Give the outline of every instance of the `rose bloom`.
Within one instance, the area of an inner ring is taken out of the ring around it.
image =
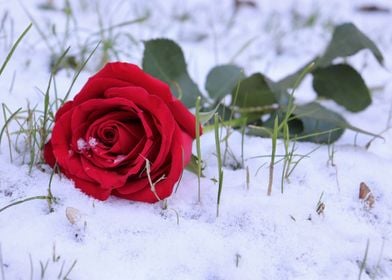
[[[137,65],[117,62],[108,64],[96,74],[92,76],[73,100],[65,103],[57,112],[51,138],[44,148],[44,159],[52,168],[57,164],[63,174],[73,181],[77,187],[87,194],[101,200],[106,200],[111,194],[126,199],[152,203],[170,196],[176,183],[179,179],[185,166],[189,161],[191,156],[192,142],[195,137],[195,118],[182,103],[173,96],[168,85],[144,72]]]

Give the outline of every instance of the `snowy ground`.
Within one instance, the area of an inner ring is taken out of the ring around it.
[[[225,170],[220,216],[216,217],[217,186],[212,179],[217,177],[214,136],[209,132],[202,137],[202,152],[206,165],[206,178],[202,179],[202,202],[197,203],[197,177],[186,171],[178,190],[168,201],[169,209],[164,211],[159,203],[154,205],[131,202],[115,198],[102,202],[89,198],[74,188],[71,181],[55,176],[52,183],[53,193],[59,200],[50,214],[45,201],[36,200],[12,207],[0,213],[0,237],[3,279],[41,279],[41,272],[47,263],[44,279],[57,279],[61,269],[63,277],[76,259],[76,264],[67,278],[74,279],[359,279],[392,279],[392,187],[390,177],[392,166],[392,129],[388,129],[366,150],[364,146],[371,138],[347,132],[335,145],[334,166],[328,165],[328,146],[322,146],[301,162],[285,185],[284,194],[280,193],[280,165],[276,165],[276,178],[271,198],[266,195],[268,179],[267,157],[271,152],[271,140],[246,136],[244,154],[250,173],[250,183],[247,189],[245,170]],[[79,31],[71,30],[67,45],[71,44],[71,54],[81,40],[98,29],[97,9],[101,11],[104,24],[109,25],[148,15],[147,20],[123,29],[137,40],[133,43],[123,37],[119,38],[120,59],[140,64],[143,47],[140,40],[159,37],[173,38],[181,44],[188,62],[190,73],[202,89],[206,73],[212,66],[232,60],[244,68],[247,74],[260,71],[276,79],[296,69],[322,50],[330,37],[333,24],[352,21],[379,45],[386,59],[386,69],[380,68],[367,51],[357,55],[350,61],[359,67],[370,87],[374,88],[373,103],[367,110],[354,115],[333,104],[325,103],[329,107],[344,114],[347,120],[358,127],[377,133],[385,130],[392,104],[391,59],[392,33],[389,29],[392,13],[360,13],[355,8],[364,3],[377,4],[392,9],[391,1],[315,1],[259,0],[256,9],[243,7],[233,16],[232,1],[179,1],[76,1],[71,1]],[[45,90],[49,76],[50,51],[35,28],[24,39],[0,79],[0,100],[13,110],[29,104],[42,106],[43,98],[37,89]],[[3,141],[0,148],[0,208],[14,201],[46,193],[50,175],[35,168],[29,176],[28,166],[19,164],[19,158],[10,163],[7,141]],[[65,16],[62,12],[38,10],[36,5],[45,1],[0,1],[0,17],[7,16],[0,38],[0,62],[4,60],[11,44],[30,21],[21,3],[46,32],[50,23],[56,23],[56,33],[64,32]],[[359,185],[363,181],[370,187],[376,199],[374,207],[368,211],[358,199]],[[100,63],[99,51],[78,79],[73,91],[74,95]],[[73,72],[61,71],[56,80],[60,94],[69,88]],[[308,80],[296,93],[297,99],[304,103],[315,98]],[[237,158],[241,153],[241,134],[235,132],[228,140]],[[73,226],[66,217],[67,206],[78,209],[81,218]],[[298,153],[305,154],[319,146],[311,143],[299,143]],[[315,210],[321,194],[326,210],[319,216]],[[60,47],[51,36],[50,42],[55,49]],[[250,44],[240,54],[235,55],[250,40]],[[63,7],[63,1],[53,1],[57,7]],[[279,144],[279,155],[284,148]],[[0,127],[5,123],[0,117]],[[367,241],[369,246],[366,258]]]

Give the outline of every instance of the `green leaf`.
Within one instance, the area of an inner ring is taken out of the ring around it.
[[[292,140],[306,141],[325,144],[334,142],[340,138],[346,128],[363,134],[379,137],[379,136],[351,125],[340,115],[326,108],[315,102],[300,106],[296,106],[293,113],[288,120],[290,134]],[[271,117],[265,122],[263,127],[251,126],[247,134],[265,137],[271,137],[273,124],[276,114],[282,116],[278,119],[281,121],[285,113],[285,109],[283,109],[279,112],[271,115]],[[279,135],[279,137],[283,137],[283,135]]]
[[[243,117],[240,118],[231,119],[224,121],[223,122],[222,120],[221,125],[225,127],[230,127],[236,129],[236,128],[240,128],[247,124],[249,118]],[[203,127],[203,133],[206,133],[210,131],[214,130],[214,124],[209,124],[204,126]]]
[[[182,50],[174,41],[167,39],[155,39],[153,40],[149,40],[144,43],[145,45],[142,64],[144,71],[165,82],[169,85],[173,93],[189,108],[195,106],[196,98],[201,94],[197,86],[190,77],[187,71],[187,67]]]
[[[190,172],[194,173],[194,174],[198,175],[198,160],[197,156],[196,156],[192,154],[191,157],[190,161],[185,168],[187,170]],[[201,177],[205,177],[205,176],[202,171]]]
[[[311,73],[315,66],[317,67],[318,57],[315,57],[296,71],[294,73],[290,74],[287,76],[276,82],[275,83],[275,84],[277,88],[286,89],[293,88],[297,85],[299,85],[306,76],[306,74]],[[314,65],[311,67],[309,66]]]
[[[285,84],[281,84],[279,80],[279,82],[275,82],[267,78],[266,79],[266,80],[271,90],[274,94],[277,102],[280,106],[287,106],[290,101],[290,98],[294,98],[293,99],[295,98],[289,94],[287,89],[291,87],[289,85],[288,88]]]
[[[217,66],[210,70],[209,74],[208,74],[205,87],[209,95],[214,101],[218,101],[225,97],[225,96],[233,91],[235,87],[238,83],[238,81],[244,78],[243,72],[241,68],[235,65],[223,65]]]
[[[319,68],[313,72],[313,87],[319,96],[321,96],[332,99],[337,103],[343,106],[348,110],[352,112],[357,112],[362,110],[371,104],[371,97],[370,92],[360,74],[352,67],[346,64],[339,64],[337,65],[332,65],[325,68]]]
[[[201,125],[204,125],[212,119],[214,115],[217,111],[220,105],[219,103],[215,108],[210,111],[206,112],[200,112],[199,115]]]
[[[341,57],[345,57],[350,56],[355,54],[361,50],[366,49],[370,50],[377,60],[382,66],[383,62],[383,55],[373,41],[371,40],[363,33],[352,23],[346,23],[340,25],[336,27],[333,33],[332,39],[327,48],[324,54],[319,61],[319,65],[322,67],[329,65],[336,58]]]
[[[348,123],[342,116],[326,108],[315,102],[300,106],[297,106],[294,112],[294,119],[300,121],[302,125],[302,132],[297,135],[298,140],[304,140],[319,143],[331,143],[337,140],[343,133],[345,129],[350,129],[357,132],[373,136],[378,136],[374,134],[353,126]]]
[[[266,77],[259,73],[256,73],[251,76],[240,81],[239,89],[235,88],[232,93],[232,104],[241,108],[254,108],[267,106],[276,103],[275,95],[270,86]]]

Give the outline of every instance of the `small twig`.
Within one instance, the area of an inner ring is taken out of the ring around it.
[[[157,199],[158,201],[162,201],[161,200],[156,191],[156,189],[155,185],[166,178],[165,174],[164,174],[154,182],[152,180],[150,172],[151,170],[151,165],[149,160],[141,155],[145,160],[146,163],[145,166],[144,170],[142,172],[145,170],[146,171],[147,177],[151,190]]]

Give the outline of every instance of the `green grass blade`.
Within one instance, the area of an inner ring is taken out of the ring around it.
[[[62,101],[63,104],[68,98],[75,83],[81,72],[84,68],[95,52],[98,48],[101,43],[101,41],[100,40],[93,50],[89,55],[85,61],[83,62],[81,66],[75,74],[73,78],[70,86],[67,92]]]
[[[216,149],[218,165],[218,186],[217,205],[217,210],[216,215],[218,218],[219,214],[219,209],[223,184],[223,178],[222,159],[221,150],[220,146],[219,127],[219,119],[218,114],[215,114],[214,118],[215,138]]]
[[[12,56],[15,51],[17,47],[24,37],[28,32],[31,28],[32,27],[32,23],[31,22],[28,26],[22,33],[16,41],[12,47],[5,60],[2,65],[0,69],[0,76],[1,76],[4,70]]]
[[[2,140],[2,137],[7,127],[10,122],[22,109],[23,108],[20,108],[12,114],[6,121],[5,119],[5,123],[2,128],[0,132],[0,144]]]

